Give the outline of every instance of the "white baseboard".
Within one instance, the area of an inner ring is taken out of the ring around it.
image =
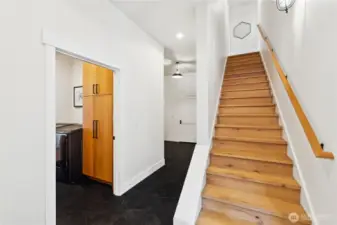
[[[135,176],[129,181],[121,185],[121,190],[120,195],[122,195],[128,191],[136,185],[152,174],[159,169],[165,165],[165,159],[163,159],[148,168],[142,171]]]
[[[286,121],[284,115],[280,107],[278,94],[276,92],[274,87],[275,87],[270,76],[271,76],[267,66],[266,65],[265,61],[264,56],[261,51],[261,53],[260,53],[262,60],[269,82],[276,105],[277,110],[279,115],[280,121],[284,129],[285,140],[286,139],[288,143],[288,153],[291,157],[294,163],[294,178],[300,183],[301,187],[301,203],[304,208],[305,208],[311,219],[314,225],[318,225],[319,224],[314,209],[309,193],[307,187],[300,165],[295,153],[294,148],[294,147],[291,136],[289,134],[289,130],[288,130]]]

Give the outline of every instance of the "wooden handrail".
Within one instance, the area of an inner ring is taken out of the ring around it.
[[[287,77],[281,67],[275,52],[268,37],[265,35],[260,25],[258,25],[258,28],[262,37],[264,40],[271,54],[274,65],[276,68],[289,97],[302,126],[311,146],[314,153],[316,157],[321,158],[330,159],[334,159],[334,156],[332,152],[328,152],[324,151],[315,133],[298,100],[287,78]]]

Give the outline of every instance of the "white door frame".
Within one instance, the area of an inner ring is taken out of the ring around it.
[[[55,136],[56,112],[56,89],[55,72],[56,52],[66,54],[72,57],[110,69],[114,71],[114,85],[113,89],[114,93],[114,124],[113,122],[114,135],[118,137],[114,142],[113,182],[113,193],[118,196],[121,195],[120,180],[119,174],[120,168],[118,161],[121,149],[120,139],[121,131],[120,117],[121,93],[121,80],[119,67],[100,61],[100,59],[80,53],[72,48],[74,41],[82,41],[80,40],[74,40],[68,35],[53,32],[44,29],[42,33],[42,43],[45,48],[45,129],[45,178],[46,182],[45,187],[46,207],[45,205],[46,215],[46,225],[56,225],[56,156],[55,152],[56,140]]]

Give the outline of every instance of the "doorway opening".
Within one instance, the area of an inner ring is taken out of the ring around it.
[[[56,127],[66,133],[77,132],[77,125],[82,129],[81,121],[84,127],[89,124],[89,117],[85,117],[81,120],[84,111],[90,103],[95,104],[90,108],[91,116],[95,116],[95,122],[91,121],[91,141],[94,146],[90,151],[100,148],[106,153],[108,148],[104,145],[111,147],[110,155],[109,157],[112,164],[102,163],[102,167],[96,167],[95,163],[104,161],[106,159],[101,155],[91,155],[95,158],[86,157],[87,161],[86,167],[83,159],[76,162],[81,162],[80,174],[88,177],[92,180],[110,185],[111,194],[120,195],[119,172],[118,158],[119,146],[119,140],[112,140],[120,134],[119,113],[119,92],[120,90],[119,69],[86,57],[85,54],[77,54],[69,48],[58,48],[56,44],[44,42],[45,46],[45,64],[46,76],[45,80],[46,84],[45,98],[46,104],[45,115],[46,125],[45,129],[46,137],[45,143],[46,147],[45,161],[46,165],[46,224],[56,225],[56,178],[60,173],[57,169],[58,166],[69,166],[69,161],[65,163],[61,162],[57,165],[57,157],[62,156],[55,154],[57,143]],[[89,87],[87,83],[80,83],[80,81],[85,82],[84,75],[70,78],[71,82],[67,83],[71,88],[64,92],[57,93],[57,82],[56,57],[59,55],[77,61],[77,67],[82,69],[83,73],[86,65],[96,66],[98,71],[104,74],[103,77],[108,75],[110,70],[111,80],[110,89],[112,93],[105,93],[107,82],[101,83],[101,78],[94,80],[95,90],[91,87],[90,89],[95,91],[96,98],[87,96],[92,100],[87,100],[83,92]],[[57,111],[60,106],[57,101],[58,94],[69,97],[66,101],[71,103],[71,108],[64,114]],[[73,176],[72,172],[79,174],[78,167],[73,171],[69,173],[69,167],[66,167],[61,173],[61,179],[72,182],[73,177],[76,181],[76,176]],[[97,140],[107,139],[106,132],[102,131],[110,127],[110,133],[111,141],[106,145],[107,141],[100,142]],[[64,116],[68,116],[73,119],[58,120],[56,115]],[[102,122],[101,118],[108,117],[112,119],[108,122]],[[81,133],[80,137],[84,138],[81,147],[85,147],[84,140],[86,139]],[[97,105],[99,109],[103,107],[104,110],[94,110]],[[108,111],[106,107],[108,100],[110,107]],[[69,160],[71,156],[63,155]],[[70,174],[72,177],[64,177]],[[82,62],[82,67],[78,66]],[[89,151],[83,150],[84,153]],[[81,99],[83,105],[81,107]],[[85,131],[85,128],[80,131]],[[110,116],[107,111],[111,114]]]
[[[56,52],[55,74],[56,78],[55,86],[56,102],[56,172],[56,217],[57,224],[68,224],[67,220],[69,216],[69,206],[73,212],[87,207],[95,202],[89,196],[102,191],[109,192],[108,188],[113,188],[113,75],[113,71],[104,67],[80,60],[62,53]],[[85,199],[80,204],[78,203],[80,198]]]

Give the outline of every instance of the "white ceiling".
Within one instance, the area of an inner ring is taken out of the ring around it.
[[[165,74],[168,75],[173,73],[175,68],[174,62],[178,61],[182,62],[181,67],[183,73],[195,72],[196,48],[196,27],[195,8],[198,3],[203,2],[213,2],[219,0],[110,0],[112,4],[113,4],[123,12],[140,27],[157,41],[165,47],[165,58],[171,60],[173,64],[165,67]],[[258,0],[228,0],[230,6],[239,5],[257,1]],[[180,32],[186,36],[180,40],[176,38],[176,34]]]
[[[195,23],[195,9],[196,1],[186,0],[173,1],[165,0],[157,1],[151,0],[138,2],[136,1],[131,1],[111,0],[112,3],[122,11],[140,27],[165,47],[165,58],[170,59],[173,61],[194,61],[196,57],[196,46]],[[178,32],[182,32],[185,36],[183,39],[179,40],[175,37]]]

